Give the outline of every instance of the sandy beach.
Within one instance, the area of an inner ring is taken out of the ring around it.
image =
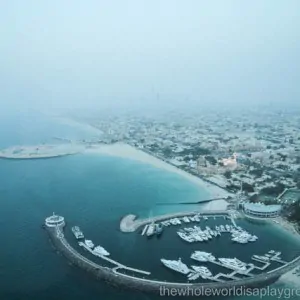
[[[300,282],[300,277],[299,277],[295,274],[293,274],[294,271],[300,267],[296,267],[295,269],[281,276],[279,283],[282,283],[290,286],[299,288]]]
[[[268,222],[275,226],[279,229],[289,233],[293,238],[297,238],[299,242],[299,247],[300,245],[300,236],[298,232],[296,230],[292,224],[280,217],[279,217],[274,220],[268,220]]]
[[[300,245],[300,236],[296,230],[295,230],[294,226],[287,221],[281,218],[277,218],[276,220],[278,223],[272,222],[274,221],[269,220],[269,222],[279,230],[282,230],[286,232],[284,233],[290,234],[291,237],[296,238],[299,242],[299,247]],[[299,268],[299,266],[297,267],[291,271],[285,274],[280,278],[279,282],[293,287],[299,287],[300,281],[300,277],[299,277],[295,274],[293,274],[294,271]]]
[[[190,181],[202,188],[207,189],[209,193],[212,198],[226,197],[230,195],[228,192],[214,185],[208,183],[197,177],[192,175],[165,162],[140,150],[129,145],[125,144],[117,143],[119,144],[105,145],[95,146],[86,150],[85,153],[93,153],[114,156],[121,157],[138,161],[147,164],[149,164],[155,167],[177,174]],[[224,200],[219,200],[207,204],[206,209],[216,210],[223,209],[227,206],[227,202]]]

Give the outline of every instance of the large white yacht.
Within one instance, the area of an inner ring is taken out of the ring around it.
[[[161,259],[161,262],[167,267],[171,269],[181,273],[184,274],[188,274],[190,271],[186,264],[182,263],[181,258],[177,259],[179,260],[171,260]]]
[[[205,279],[211,277],[213,275],[207,267],[201,266],[192,266],[192,267],[196,272],[200,274],[201,277]]]
[[[202,262],[211,261],[215,261],[216,259],[211,253],[200,251],[195,251],[191,254],[191,258],[198,261]]]
[[[232,269],[243,272],[247,271],[246,265],[247,264],[241,261],[236,258],[232,259],[228,258],[219,258],[219,261],[225,266]]]
[[[94,253],[102,256],[106,256],[110,255],[110,253],[104,249],[104,248],[100,246],[96,246],[93,251]]]

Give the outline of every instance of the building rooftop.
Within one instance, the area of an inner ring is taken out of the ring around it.
[[[262,203],[252,203],[248,202],[244,204],[244,208],[248,210],[250,210],[256,212],[263,212],[267,213],[278,212],[276,211],[281,210],[281,205],[266,205]]]

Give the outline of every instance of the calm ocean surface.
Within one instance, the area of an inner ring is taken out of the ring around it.
[[[208,198],[210,194],[178,176],[131,160],[97,155],[75,155],[56,159],[36,160],[0,160],[0,229],[2,245],[0,249],[0,300],[46,300],[63,299],[67,300],[122,299],[157,299],[162,298],[133,291],[124,291],[95,280],[84,272],[69,265],[67,260],[55,253],[45,232],[41,228],[44,218],[54,211],[64,216],[69,225],[66,229],[67,239],[77,247],[70,232],[70,225],[79,225],[87,237],[106,248],[114,259],[128,265],[150,271],[153,278],[177,281],[184,278],[167,270],[160,263],[159,258],[176,259],[180,257],[188,264],[192,263],[188,256],[194,250],[210,251],[218,257],[237,257],[245,261],[249,260],[252,254],[261,254],[271,249],[283,251],[283,259],[289,260],[299,253],[300,246],[284,233],[275,231],[267,225],[263,226],[243,221],[237,223],[262,238],[254,245],[233,245],[226,235],[209,243],[187,245],[176,236],[176,228],[167,228],[160,239],[155,238],[148,240],[139,234],[123,234],[118,231],[120,218],[125,214],[134,213],[144,217],[171,211],[195,209],[191,206],[172,206],[168,207],[154,205],[158,202],[194,201]],[[54,123],[50,120],[32,115],[22,117],[16,115],[8,118],[0,118],[0,148],[20,144],[46,143],[53,141],[54,136],[69,138],[88,138],[96,134],[68,126]],[[202,225],[227,224],[223,219],[211,219]],[[220,271],[216,266],[209,266],[214,273]],[[274,299],[274,297],[265,297],[264,299]],[[246,297],[251,300],[257,297]]]

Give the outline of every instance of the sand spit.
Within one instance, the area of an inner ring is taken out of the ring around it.
[[[72,145],[67,144],[63,145],[46,145],[24,146],[16,146],[0,150],[0,158],[9,159],[35,159],[52,158],[76,154],[84,151],[85,147],[78,145]]]

